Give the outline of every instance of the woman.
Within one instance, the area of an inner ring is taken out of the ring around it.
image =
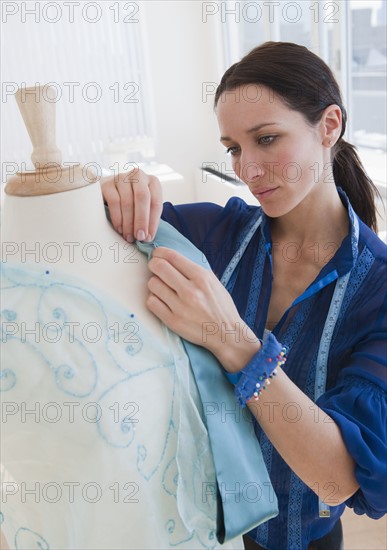
[[[224,208],[212,204],[166,205],[162,208],[160,187],[156,179],[137,171],[116,181],[111,178],[102,184],[114,226],[130,241],[153,238],[160,214],[206,254],[214,273],[209,273],[170,249],[157,247],[149,264],[153,277],[149,280],[148,308],[179,335],[210,350],[232,377],[240,404],[248,406],[255,420],[255,428],[279,504],[279,514],[244,537],[246,548],[288,549],[342,549],[341,515],[348,504],[356,513],[379,519],[386,511],[386,394],[385,371],[386,335],[386,246],[376,237],[375,188],[365,173],[353,147],[342,139],[346,125],[346,115],[337,83],[327,65],[307,49],[296,44],[268,42],[256,48],[226,71],[214,97],[222,142],[232,156],[233,168],[262,206],[250,206],[233,197]],[[239,449],[234,455],[237,468]],[[272,366],[278,362],[276,377]]]

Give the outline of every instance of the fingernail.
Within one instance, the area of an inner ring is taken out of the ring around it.
[[[133,236],[129,234],[126,236],[126,240],[131,243],[134,241]]]
[[[145,240],[147,242],[151,242],[153,239],[151,234],[148,234]]]
[[[145,234],[143,230],[139,230],[137,233],[137,240],[141,241],[145,240]]]
[[[122,233],[122,226],[119,226],[118,229],[118,231],[121,235]]]

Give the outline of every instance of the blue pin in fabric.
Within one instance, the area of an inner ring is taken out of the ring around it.
[[[211,444],[216,472],[217,488],[203,488],[203,498],[207,498],[211,491],[216,490],[218,506],[217,521],[217,540],[223,543],[251,530],[260,524],[278,515],[278,505],[254,430],[250,413],[240,408],[236,401],[233,389],[224,374],[224,370],[214,355],[204,348],[193,344],[183,339],[183,344],[189,359],[203,405],[203,411]],[[189,241],[168,223],[161,221],[153,243],[136,242],[138,249],[150,258],[154,249],[159,246],[164,246],[175,250],[205,268],[211,269],[204,255]]]

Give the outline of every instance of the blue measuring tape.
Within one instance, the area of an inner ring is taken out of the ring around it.
[[[350,272],[336,281],[334,293],[331,300],[330,306],[320,341],[316,367],[315,381],[314,402],[326,391],[327,367],[330,346],[334,330],[341,308],[350,275]],[[330,507],[319,498],[319,517],[330,517]]]
[[[335,326],[341,309],[351,272],[349,272],[337,280],[322,334],[319,347],[316,366],[314,401],[316,402],[321,395],[326,392],[327,368],[330,347]],[[319,517],[330,517],[330,507],[319,498]],[[359,225],[357,217],[355,215],[353,219],[355,240],[354,246],[357,246],[359,235]]]
[[[244,253],[252,237],[260,225],[262,221],[262,217],[260,214],[258,218],[253,218],[251,225],[247,229],[246,235],[244,237],[240,246],[230,261],[223,274],[220,280],[224,287],[226,287],[232,274]]]

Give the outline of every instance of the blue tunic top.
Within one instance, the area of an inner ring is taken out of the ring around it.
[[[314,399],[317,358],[323,331],[337,279],[350,272],[350,276],[338,314],[328,353],[326,391],[317,399],[317,405],[333,419],[339,427],[348,450],[355,462],[355,476],[361,488],[345,502],[358,514],[365,514],[374,519],[380,518],[387,510],[386,364],[387,348],[387,269],[387,247],[354,213],[346,195],[340,190],[340,196],[349,213],[350,231],[333,257],[328,261],[314,281],[285,313],[273,331],[278,340],[289,348],[288,359],[283,369],[292,381],[310,398]],[[329,532],[344,510],[345,504],[330,507],[330,517],[319,517],[318,497],[288,466],[272,445],[264,432],[256,421],[255,429],[279,504],[279,516],[260,525],[249,535],[268,550],[305,549],[310,541],[320,538]],[[175,206],[165,202],[162,217],[174,226],[204,253],[216,275],[220,279],[245,236],[245,229],[257,214],[258,207],[248,205],[239,198],[231,198],[224,208],[208,202]],[[252,237],[229,282],[228,288],[242,318],[248,323],[259,338],[263,337],[270,298],[272,277],[270,220],[259,208],[263,222]],[[355,237],[355,217],[359,222],[359,238]],[[327,256],[331,251],[327,248],[317,252]],[[295,411],[289,411],[289,421],[296,418]],[[334,504],[335,487],[333,485],[330,503]]]

